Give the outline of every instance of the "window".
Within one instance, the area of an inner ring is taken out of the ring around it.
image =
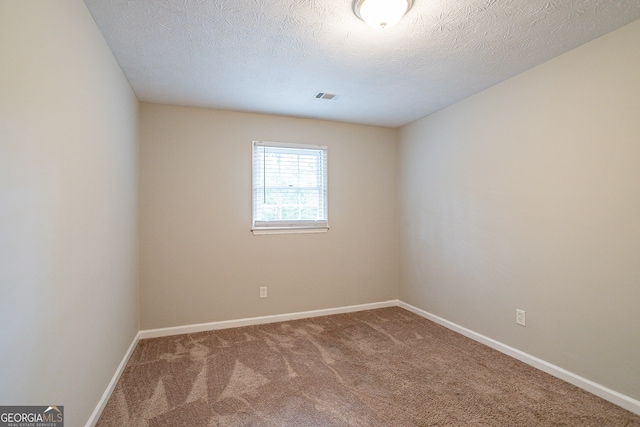
[[[253,141],[253,234],[280,233],[313,232],[328,231],[327,202],[327,147],[321,146]]]

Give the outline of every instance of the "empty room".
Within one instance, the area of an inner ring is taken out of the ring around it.
[[[0,0],[0,426],[43,420],[50,426],[640,426],[640,0]]]

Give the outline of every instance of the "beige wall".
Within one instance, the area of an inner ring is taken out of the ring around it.
[[[141,107],[140,220],[141,328],[146,329],[286,313],[383,301],[397,298],[396,157],[396,130],[322,121],[142,103]],[[251,140],[320,144],[328,146],[329,192],[329,232],[317,234],[275,235],[254,236],[251,232]],[[268,299],[259,299],[259,286],[268,286]]]
[[[399,156],[400,299],[408,303],[545,360],[636,399],[640,399],[640,151],[640,20],[402,129]],[[526,309],[527,327],[515,325],[515,308]]]
[[[65,405],[66,426],[82,426],[92,413],[138,329],[137,244],[137,101],[82,0],[40,1],[0,1],[0,405]]]

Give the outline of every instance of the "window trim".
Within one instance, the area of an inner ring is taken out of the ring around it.
[[[328,214],[329,186],[328,167],[328,147],[323,145],[309,144],[288,143],[254,140],[251,146],[251,230],[254,235],[277,234],[323,233],[329,231]],[[298,149],[321,150],[325,151],[325,211],[327,219],[321,221],[305,220],[293,221],[289,220],[277,221],[256,221],[254,217],[254,190],[255,192],[254,183],[255,173],[254,169],[255,163],[255,146]]]

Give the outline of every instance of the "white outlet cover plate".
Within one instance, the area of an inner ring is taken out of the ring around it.
[[[525,326],[526,320],[526,315],[525,317],[526,312],[524,310],[516,309],[516,323],[522,326]]]

